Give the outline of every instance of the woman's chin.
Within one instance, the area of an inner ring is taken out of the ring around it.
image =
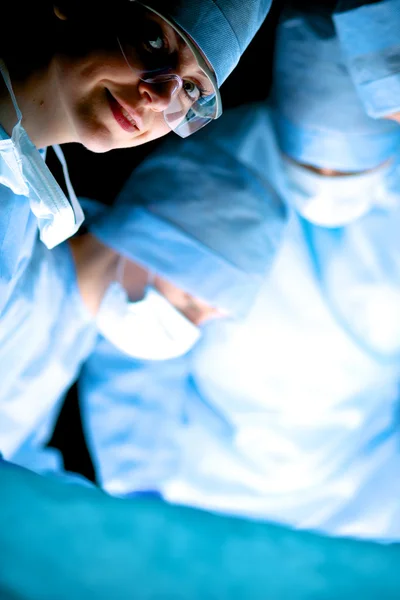
[[[81,135],[78,141],[88,150],[95,153],[105,153],[111,151],[111,150],[127,148],[141,144],[140,136],[137,138],[130,138],[125,135],[125,139],[113,135],[109,131],[103,132],[98,132],[87,135]],[[143,141],[147,141],[144,138]]]
[[[88,150],[95,153],[105,153],[119,147],[110,132],[103,132],[95,134],[91,133],[92,134],[80,136],[78,142],[80,143]]]
[[[113,127],[99,126],[88,127],[86,123],[86,126],[77,128],[78,136],[77,142],[82,144],[88,150],[95,153],[105,153],[117,149],[132,148],[164,136],[172,131],[164,124],[155,127],[151,130],[146,132],[139,132],[135,135],[129,135],[123,132],[113,131]]]

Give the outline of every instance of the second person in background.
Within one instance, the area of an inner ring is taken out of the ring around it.
[[[77,376],[80,366],[92,351],[98,329],[117,347],[130,355],[147,359],[168,359],[184,354],[198,341],[208,319],[243,316],[259,290],[282,232],[285,212],[277,194],[238,161],[217,146],[185,144],[182,150],[177,139],[165,151],[152,157],[133,173],[113,207],[107,208],[87,203],[88,213],[98,213],[89,220],[89,233],[74,238],[50,251],[39,241],[14,293],[15,302],[4,314],[0,336],[0,368],[2,384],[0,395],[0,452],[4,458],[39,471],[55,471],[59,465],[59,455],[45,446],[51,434],[63,396]],[[218,196],[219,186],[224,188],[226,194]]]

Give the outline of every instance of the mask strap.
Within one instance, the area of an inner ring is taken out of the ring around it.
[[[8,70],[3,60],[0,59],[0,71],[9,93],[17,116],[18,122],[22,120],[22,114],[19,108],[12,86],[11,81]]]
[[[53,145],[53,149],[62,167],[64,177],[69,196],[69,200],[74,212],[75,222],[78,227],[81,225],[84,220],[84,214],[76,195],[70,179],[69,174],[68,167],[66,162],[65,157],[59,145]]]

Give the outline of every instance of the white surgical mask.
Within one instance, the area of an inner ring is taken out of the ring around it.
[[[316,225],[328,227],[338,227],[346,225],[361,217],[377,206],[386,207],[392,207],[394,201],[398,203],[400,197],[391,195],[389,180],[394,168],[392,164],[386,164],[375,170],[354,175],[342,176],[326,176],[315,173],[304,167],[296,164],[286,159],[284,163],[288,187],[287,192],[288,196],[287,200],[301,216]]]
[[[135,358],[147,360],[165,360],[181,356],[188,352],[200,337],[200,330],[170,304],[166,298],[150,285],[146,289],[145,297],[137,302],[131,302],[122,284],[115,280],[109,287],[102,301],[97,318],[97,326],[102,335],[123,352]]]
[[[77,199],[70,181],[65,160],[60,147],[54,146],[54,150],[61,163],[69,195],[69,200],[65,195],[48,168],[42,156],[30,139],[22,125],[22,114],[18,106],[11,84],[10,78],[5,64],[0,60],[0,70],[9,92],[17,115],[18,121],[14,127],[10,139],[0,141],[0,154],[5,163],[0,170],[0,182],[10,187],[17,194],[23,195],[29,198],[31,209],[37,219],[41,239],[48,248],[52,248],[71,236],[77,231],[84,219],[84,214]]]

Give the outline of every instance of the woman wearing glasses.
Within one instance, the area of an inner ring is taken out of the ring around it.
[[[134,0],[106,2],[68,0],[55,6],[47,0],[38,4],[22,0],[2,9],[2,22],[5,26],[0,43],[0,243],[0,313],[12,299],[12,292],[32,252],[38,230],[42,240],[50,249],[76,232],[84,217],[69,181],[66,166],[60,148],[54,147],[64,167],[68,198],[57,184],[43,160],[46,146],[78,141],[93,152],[136,146],[162,136],[172,130],[186,137],[220,115],[222,110],[218,88],[233,69],[268,12],[270,0],[251,0],[245,3],[235,0],[149,0],[146,5]]]

